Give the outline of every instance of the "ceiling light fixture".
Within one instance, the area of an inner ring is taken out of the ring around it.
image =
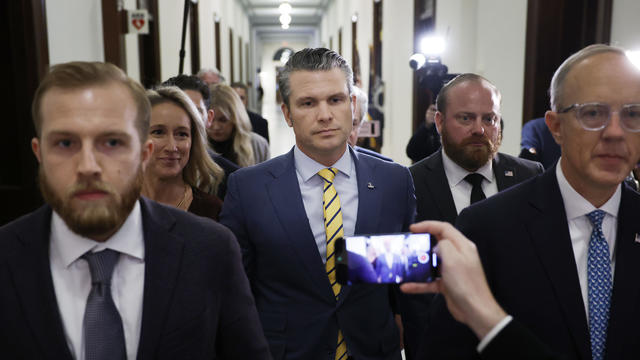
[[[289,3],[285,2],[284,2],[279,5],[279,8],[278,8],[281,14],[290,14],[292,10],[292,7]]]
[[[288,14],[282,14],[281,16],[280,14],[279,20],[282,25],[288,25],[290,24],[292,19],[290,15]]]

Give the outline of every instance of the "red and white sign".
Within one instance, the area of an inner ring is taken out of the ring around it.
[[[128,33],[133,34],[149,34],[149,24],[148,26],[149,19],[149,15],[147,9],[139,9],[137,10],[128,10]]]

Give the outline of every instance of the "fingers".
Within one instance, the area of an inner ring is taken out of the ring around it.
[[[401,291],[405,293],[412,294],[435,293],[440,292],[440,281],[436,280],[435,282],[429,283],[405,283],[400,286]]]

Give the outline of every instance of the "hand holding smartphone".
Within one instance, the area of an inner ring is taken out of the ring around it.
[[[396,233],[394,234],[385,234],[354,236],[338,239],[336,243],[336,261],[337,281],[344,285],[363,283],[396,284],[407,282],[432,282],[439,276],[437,255],[432,251],[435,242],[430,234]]]

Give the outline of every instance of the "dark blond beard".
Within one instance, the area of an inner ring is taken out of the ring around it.
[[[471,136],[462,140],[460,144],[455,144],[451,142],[444,123],[441,129],[441,138],[442,146],[447,155],[456,163],[466,170],[472,172],[477,170],[489,161],[491,161],[497,152],[501,142],[502,136],[499,132],[497,142],[492,142],[486,135],[478,136]],[[480,141],[484,143],[484,147],[477,149],[471,149],[466,145],[476,141]]]
[[[66,190],[64,196],[57,195],[50,185],[41,165],[39,171],[39,181],[40,189],[44,199],[59,215],[73,232],[82,236],[94,239],[103,235],[115,233],[124,222],[129,215],[140,195],[143,179],[142,166],[139,166],[136,175],[130,183],[126,185],[123,193],[118,193],[110,184],[100,181],[90,181],[75,183]],[[107,199],[91,204],[74,204],[73,194],[79,191],[90,189],[100,190],[108,193]]]

